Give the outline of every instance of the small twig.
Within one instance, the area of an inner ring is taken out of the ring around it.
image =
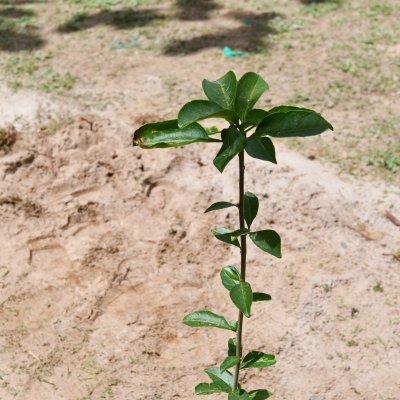
[[[28,353],[34,358],[40,362],[41,362],[40,358],[30,350],[28,350]]]
[[[388,219],[395,225],[399,227],[400,227],[400,220],[398,219],[392,214],[388,211],[385,211],[384,215],[385,215],[387,219]]]
[[[396,260],[400,262],[400,255],[395,253],[383,253],[384,256],[391,256],[395,258]]]

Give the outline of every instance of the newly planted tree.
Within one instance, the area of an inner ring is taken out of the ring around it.
[[[267,389],[259,389],[248,391],[241,387],[239,380],[241,369],[270,367],[276,363],[275,356],[261,351],[251,351],[244,355],[242,337],[244,317],[251,318],[252,302],[272,300],[269,294],[254,291],[252,286],[246,279],[247,236],[258,248],[275,257],[281,258],[281,239],[276,231],[269,229],[255,231],[250,228],[257,215],[259,204],[257,196],[250,192],[245,192],[244,176],[245,170],[245,153],[251,157],[276,164],[275,149],[270,137],[284,138],[313,136],[333,128],[320,114],[312,110],[285,105],[278,106],[266,111],[254,107],[259,99],[268,89],[268,85],[257,73],[249,72],[243,75],[238,82],[234,72],[229,72],[216,81],[203,80],[203,89],[208,100],[193,100],[183,106],[176,120],[172,120],[147,124],[139,128],[134,134],[133,145],[146,149],[184,146],[195,142],[220,143],[221,146],[213,162],[216,168],[222,173],[230,161],[238,156],[239,177],[238,182],[239,199],[237,203],[226,201],[218,201],[207,208],[206,213],[232,207],[237,208],[239,225],[235,229],[215,228],[211,231],[217,239],[239,248],[241,257],[240,270],[232,266],[225,266],[220,273],[223,286],[229,291],[230,298],[238,310],[238,321],[229,321],[224,317],[207,310],[196,311],[184,316],[183,323],[192,327],[213,327],[228,330],[236,333],[235,337],[228,339],[228,355],[219,365],[205,370],[211,381],[207,383],[201,383],[196,386],[195,393],[201,395],[220,393],[226,393],[229,400],[264,400],[272,395]],[[220,132],[205,129],[197,122],[209,118],[220,118],[226,121],[227,127]]]

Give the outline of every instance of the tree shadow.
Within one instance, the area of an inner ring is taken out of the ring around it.
[[[98,25],[108,25],[113,26],[119,29],[128,29],[145,26],[155,20],[161,20],[166,18],[156,10],[150,9],[136,10],[129,8],[125,8],[125,9],[113,11],[108,10],[104,10],[92,15],[89,15],[85,13],[76,13],[68,20],[63,24],[58,27],[57,31],[63,33],[69,33],[89,29]]]
[[[178,20],[193,21],[206,20],[210,18],[211,12],[222,7],[216,3],[215,4],[215,0],[176,0],[176,6],[178,7],[177,18]]]
[[[16,52],[24,50],[31,50],[43,46],[45,42],[36,32],[37,28],[29,24],[29,19],[34,16],[34,11],[21,9],[11,6],[5,7],[0,9],[0,50],[11,52]]]
[[[11,6],[25,5],[28,4],[42,3],[45,1],[41,0],[0,0],[0,5]]]
[[[301,3],[307,5],[313,4],[332,3],[338,3],[341,1],[339,0],[300,0]]]
[[[283,16],[275,12],[265,12],[260,14],[249,12],[235,12],[230,14],[233,18],[242,22],[242,25],[236,28],[227,29],[220,32],[206,34],[193,38],[176,41],[168,46],[164,49],[164,54],[169,55],[188,55],[205,49],[214,47],[221,48],[228,46],[238,50],[249,52],[256,52],[265,48],[265,38],[269,35],[276,33],[276,30],[269,24],[274,18]]]

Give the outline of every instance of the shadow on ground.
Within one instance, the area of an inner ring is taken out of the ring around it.
[[[40,47],[44,45],[44,41],[37,32],[37,28],[30,23],[30,21],[34,16],[34,11],[23,9],[12,6],[8,6],[8,4],[16,4],[18,2],[2,1],[0,0],[0,50],[11,52],[15,52],[25,50],[32,50]],[[27,2],[20,2],[19,5]],[[7,4],[6,7],[2,4]]]
[[[185,55],[194,53],[205,49],[214,47],[221,48],[228,46],[238,50],[250,52],[257,52],[266,48],[265,38],[277,32],[270,24],[273,19],[279,17],[283,16],[275,12],[265,12],[260,14],[249,12],[236,12],[229,15],[242,24],[238,27],[226,29],[215,33],[209,33],[199,36],[193,38],[176,41],[166,47],[164,53],[168,55]]]
[[[212,11],[216,10],[222,7],[213,0],[176,0],[177,14],[177,19],[182,20],[189,21],[193,21],[206,20],[210,18]]]
[[[57,28],[58,32],[67,33],[89,29],[99,25],[109,25],[121,29],[128,29],[145,26],[156,20],[161,20],[165,19],[165,16],[161,14],[156,10],[151,9],[135,10],[131,8],[127,8],[120,10],[103,10],[91,15],[89,15],[83,12],[74,14],[70,19]]]

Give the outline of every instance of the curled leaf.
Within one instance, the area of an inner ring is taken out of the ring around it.
[[[138,146],[145,149],[156,148],[164,148],[182,146],[197,142],[217,142],[220,140],[209,138],[205,130],[201,125],[194,123],[184,128],[179,128],[177,120],[171,120],[160,122],[147,124],[135,131],[133,139],[133,146]]]

